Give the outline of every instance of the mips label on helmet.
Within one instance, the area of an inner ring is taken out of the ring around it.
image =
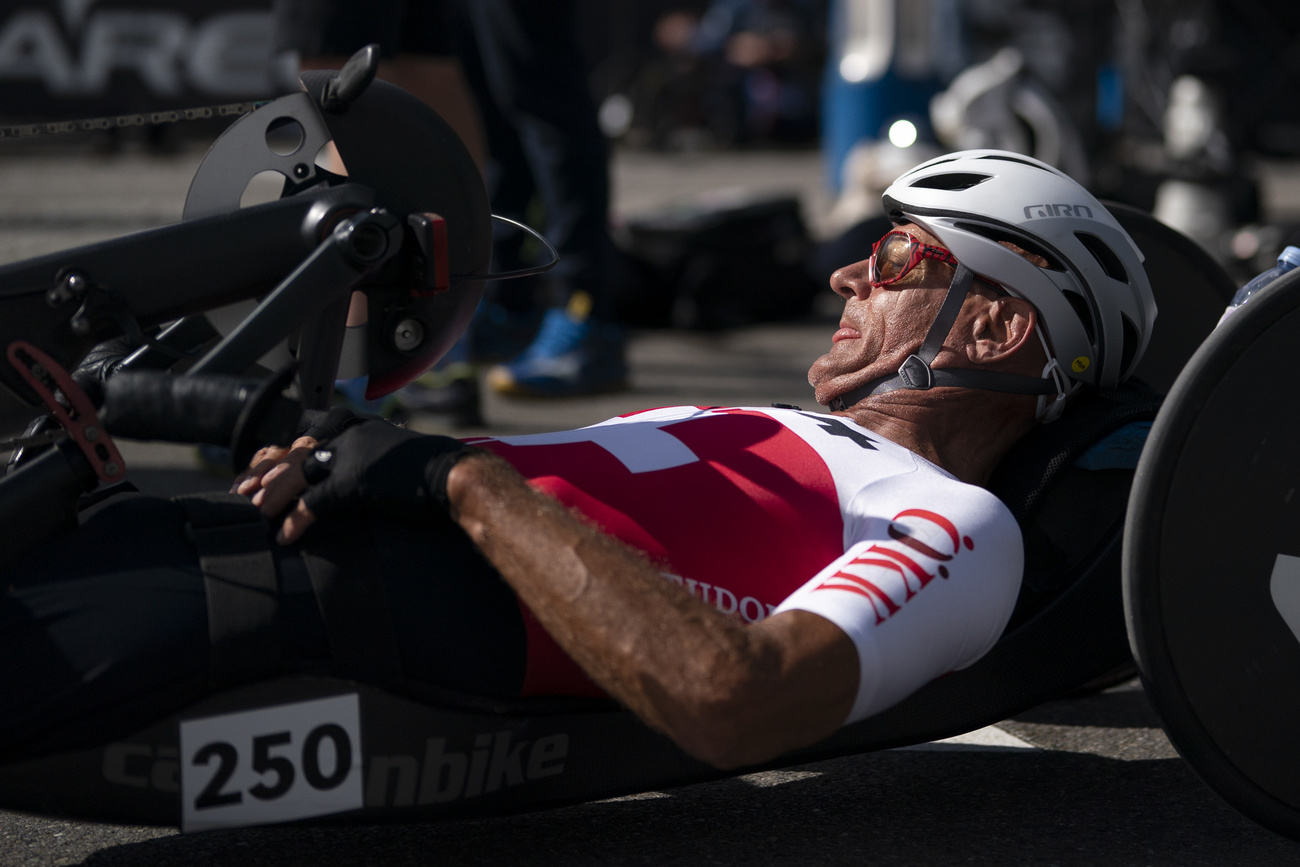
[[[1090,359],[1084,356],[1079,356],[1074,359],[1071,364],[1072,371],[1076,373],[1083,373],[1090,367]]]

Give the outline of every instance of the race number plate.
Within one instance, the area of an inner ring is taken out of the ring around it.
[[[185,721],[180,724],[182,827],[185,832],[273,823],[326,815],[363,807],[359,697],[351,694]]]

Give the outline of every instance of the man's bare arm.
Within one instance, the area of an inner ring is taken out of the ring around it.
[[[534,490],[505,462],[483,451],[455,462],[446,482],[451,514],[560,645],[605,690],[697,758],[725,768],[753,764],[821,739],[840,727],[854,702],[858,680],[858,658],[851,640],[828,620],[807,612],[789,611],[750,626],[729,618],[668,580],[641,554],[584,522],[553,499]],[[306,448],[268,456],[275,469],[265,472],[254,500],[269,517],[284,516],[278,536],[282,543],[297,541],[316,518],[303,501],[292,502],[307,487],[302,469]]]
[[[724,615],[661,576],[642,554],[589,526],[552,499],[533,490],[506,462],[482,453],[459,461],[451,472],[447,485],[453,516],[560,645],[600,686],[693,756],[724,768],[753,764],[825,738],[843,723],[855,698],[859,659],[850,639],[829,621],[807,612],[785,612],[749,627]]]

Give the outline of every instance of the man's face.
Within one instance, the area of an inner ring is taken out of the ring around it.
[[[906,358],[920,347],[942,304],[955,270],[951,266],[929,259],[924,260],[897,282],[886,286],[873,287],[870,280],[870,259],[838,269],[830,279],[831,288],[845,299],[845,307],[830,350],[814,362],[809,372],[809,381],[815,390],[817,402],[824,405],[837,396],[897,370]],[[919,226],[908,224],[897,228],[925,244],[942,246],[938,239]]]

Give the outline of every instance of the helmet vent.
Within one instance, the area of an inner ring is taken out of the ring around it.
[[[1122,345],[1120,376],[1125,376],[1130,369],[1140,345],[1140,336],[1137,328],[1128,316],[1121,313],[1123,347]]]
[[[957,161],[958,157],[954,155],[948,155],[942,157],[936,158],[928,162],[919,164],[910,169],[902,175],[900,175],[899,180],[908,175],[943,164]]]
[[[1096,329],[1087,300],[1079,293],[1071,291],[1061,293],[1071,305],[1084,328],[1090,344],[1096,345]]]
[[[991,176],[972,173],[951,172],[922,178],[913,182],[909,186],[917,188],[934,189],[948,191],[961,191],[972,188],[985,181],[989,180]]]
[[[988,160],[996,160],[1021,164],[1037,169],[1044,169],[1043,165],[1031,160],[1019,158],[1011,154],[985,154],[980,156],[979,159]]]
[[[1107,275],[1112,279],[1126,284],[1129,282],[1129,278],[1117,255],[1100,237],[1084,232],[1076,232],[1075,236],[1094,257]]]

